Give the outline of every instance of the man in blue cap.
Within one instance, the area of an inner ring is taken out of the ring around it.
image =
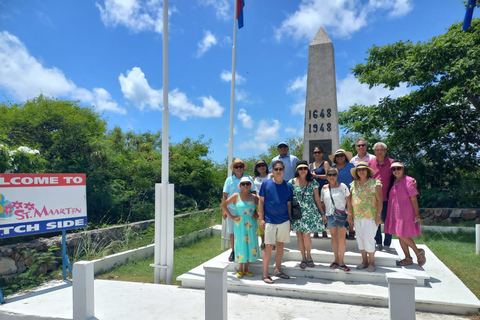
[[[282,141],[277,145],[277,149],[279,153],[279,155],[273,158],[270,164],[269,172],[272,172],[272,165],[275,161],[279,160],[283,162],[285,167],[285,171],[283,177],[284,180],[288,181],[293,178],[294,178],[296,166],[299,159],[295,156],[288,153],[289,147],[286,142]]]

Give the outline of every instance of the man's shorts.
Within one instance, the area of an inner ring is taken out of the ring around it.
[[[266,223],[265,226],[265,242],[267,245],[270,244],[276,244],[276,242],[281,242],[286,243],[290,242],[290,221],[286,221],[280,224]]]

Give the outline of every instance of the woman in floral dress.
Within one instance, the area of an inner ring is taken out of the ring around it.
[[[315,266],[311,254],[311,238],[310,234],[313,232],[323,232],[326,221],[325,215],[321,216],[321,203],[319,193],[319,184],[313,177],[309,169],[307,161],[299,161],[296,166],[295,177],[289,181],[291,183],[293,192],[293,203],[299,203],[302,214],[302,218],[298,220],[294,220],[292,224],[292,230],[296,232],[299,246],[302,256],[302,260],[299,266],[303,269]]]
[[[356,167],[351,169],[352,176],[356,178],[350,185],[351,199],[354,222],[356,230],[357,242],[362,255],[362,263],[357,266],[357,269],[367,269],[367,271],[372,272],[376,269],[374,260],[375,250],[375,237],[378,225],[381,223],[381,213],[383,205],[382,185],[380,181],[372,178],[374,171],[366,162],[359,162]],[[352,218],[351,211],[348,216],[348,221],[351,222]]]
[[[257,221],[258,215],[256,209],[256,204],[258,204],[258,198],[250,192],[252,185],[249,177],[242,177],[238,185],[241,190],[241,193],[236,193],[231,196],[221,204],[223,211],[235,222],[234,231],[235,261],[239,263],[237,278],[242,278],[244,275],[252,278],[253,274],[248,270],[250,262],[255,262],[259,257],[259,252],[257,228]],[[235,216],[231,215],[227,207],[233,203],[235,207]]]

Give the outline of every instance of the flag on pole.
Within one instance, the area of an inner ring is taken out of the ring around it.
[[[467,31],[471,23],[472,18],[474,9],[476,5],[476,0],[469,0],[464,20],[463,27],[462,26],[463,31]]]
[[[238,27],[239,29],[243,27],[244,26],[243,13],[243,8],[245,5],[245,0],[237,0],[237,15],[236,19],[238,20]]]

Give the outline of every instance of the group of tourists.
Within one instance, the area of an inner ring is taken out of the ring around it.
[[[398,236],[405,258],[396,262],[399,267],[414,264],[409,248],[416,254],[418,266],[423,266],[426,261],[424,249],[418,249],[412,238],[421,235],[421,221],[417,199],[416,180],[404,174],[404,163],[386,157],[387,147],[383,142],[376,143],[373,148],[375,155],[367,153],[367,142],[359,138],[355,143],[356,157],[341,148],[329,157],[333,165],[324,160],[322,147],[318,146],[313,149],[314,162],[301,161],[296,157],[288,153],[289,149],[287,142],[280,142],[277,147],[279,153],[268,166],[264,160],[257,160],[252,177],[244,173],[247,164],[238,158],[233,161],[231,168],[234,174],[226,179],[223,191],[222,211],[228,225],[232,249],[229,260],[239,263],[236,277],[254,276],[248,269],[251,262],[255,262],[263,250],[263,282],[275,283],[268,271],[272,250],[276,250],[274,276],[284,279],[291,278],[281,270],[284,244],[290,242],[290,230],[296,233],[302,258],[298,266],[303,269],[316,267],[311,254],[312,246],[311,235],[327,237],[326,228],[330,231],[334,260],[330,265],[331,269],[340,269],[347,273],[351,269],[345,264],[346,238],[356,239],[363,261],[355,268],[372,272],[376,270],[374,257],[376,250],[390,251],[392,233]],[[380,225],[383,219],[385,237],[382,237]]]

